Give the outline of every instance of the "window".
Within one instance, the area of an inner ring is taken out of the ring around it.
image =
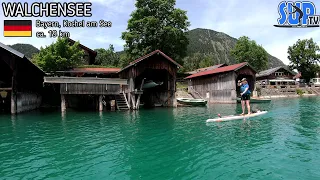
[[[285,74],[282,72],[275,72],[275,76],[283,76]]]

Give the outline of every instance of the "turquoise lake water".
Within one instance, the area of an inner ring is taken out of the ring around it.
[[[320,97],[311,97],[310,98],[278,99],[266,104],[252,104],[253,108],[268,110],[268,114],[244,121],[240,120],[206,124],[206,119],[215,117],[219,113],[226,115],[241,113],[241,105],[212,105],[205,107],[161,108],[131,112],[78,112],[69,110],[63,117],[59,111],[51,112],[41,112],[37,111],[19,115],[15,117],[0,115],[0,179],[125,179],[150,179],[154,180],[163,179],[279,179],[320,179]]]

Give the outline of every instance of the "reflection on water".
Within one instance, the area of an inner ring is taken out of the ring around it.
[[[319,112],[319,98],[303,98],[299,99],[282,99],[274,100],[270,103],[258,104],[252,104],[253,108],[268,110],[268,114],[254,118],[226,122],[206,123],[207,119],[216,117],[217,114],[228,115],[241,113],[241,104],[213,105],[202,107],[166,108],[144,109],[137,111],[91,112],[81,112],[69,110],[64,113],[58,112],[33,112],[15,116],[1,116],[0,125],[0,173],[4,178],[49,179],[55,177],[59,179],[249,179],[317,179],[320,175],[317,167],[320,160],[319,151],[320,147],[319,140],[320,135],[319,130],[320,125]]]

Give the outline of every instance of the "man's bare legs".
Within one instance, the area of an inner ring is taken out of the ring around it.
[[[245,101],[247,106],[248,112],[248,114],[251,114],[250,105],[250,100],[247,100]]]
[[[245,100],[241,100],[242,110],[242,115],[246,114],[245,113]]]

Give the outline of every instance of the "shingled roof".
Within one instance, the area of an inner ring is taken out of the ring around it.
[[[236,64],[227,66],[214,69],[200,72],[197,73],[189,76],[185,78],[188,79],[189,79],[202,76],[216,74],[225,72],[234,71],[235,71],[245,66],[249,66],[255,71],[247,62],[243,62],[243,63]]]
[[[193,71],[186,72],[186,74],[193,74],[204,71],[209,70],[211,70],[225,66],[227,66],[227,64],[217,64],[219,65],[209,66],[211,67],[200,68]]]
[[[7,51],[16,56],[22,59],[22,61],[26,62],[29,65],[35,69],[33,70],[40,72],[41,74],[45,74],[43,70],[42,70],[32,62],[23,54],[21,52],[17,51],[9,46],[6,45],[0,42],[0,48],[2,48]]]
[[[176,65],[180,68],[182,67],[182,66],[168,56],[161,51],[160,50],[156,50],[152,52],[135,60],[131,62],[130,63],[130,64],[119,71],[119,72],[123,71],[128,68],[148,58],[154,55],[161,55],[166,59]]]
[[[257,76],[255,77],[259,77],[268,76],[282,68],[286,70],[292,74],[293,75],[295,75],[295,73],[289,70],[287,67],[280,66],[278,67],[273,68],[266,70],[262,71],[255,75]]]

